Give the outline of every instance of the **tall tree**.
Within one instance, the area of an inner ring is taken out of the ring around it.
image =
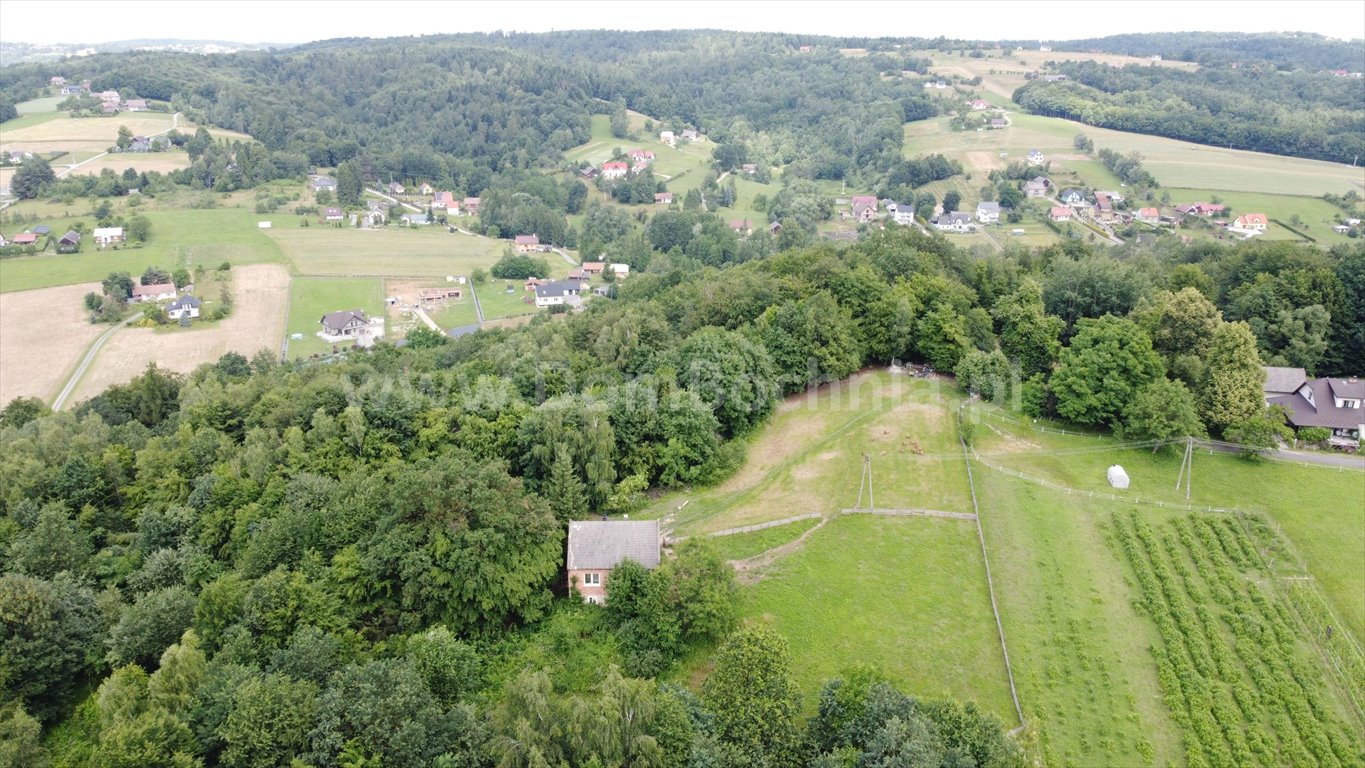
[[[1115,425],[1127,405],[1144,385],[1163,375],[1163,366],[1159,355],[1152,349],[1150,339],[1141,328],[1129,320],[1108,315],[1098,319],[1082,319],[1071,345],[1062,352],[1059,366],[1051,380],[1051,387],[1056,397],[1058,414],[1077,423]]]
[[[55,180],[55,174],[47,160],[35,155],[24,160],[11,178],[10,186],[12,191],[18,199],[33,199],[42,194],[45,188]]]
[[[790,657],[786,641],[770,629],[763,627],[751,627],[739,631],[730,637],[716,654],[714,670],[703,685],[703,699],[715,715],[717,733],[726,741],[735,745],[752,761],[759,764],[786,765],[794,762],[799,741],[797,719],[800,709],[800,691],[790,672]]]
[[[1206,432],[1199,418],[1193,393],[1180,381],[1159,378],[1150,382],[1139,390],[1130,404],[1124,409],[1122,431],[1124,439],[1164,441],[1152,450],[1170,446],[1187,436],[1204,437]]]
[[[1220,432],[1232,425],[1251,418],[1264,409],[1264,387],[1266,375],[1259,358],[1255,336],[1246,322],[1222,323],[1215,331],[1208,349],[1206,375],[1199,393],[1200,413],[1205,423],[1214,430]]]

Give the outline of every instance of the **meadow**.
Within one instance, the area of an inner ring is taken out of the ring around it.
[[[1206,188],[1187,188],[1173,187],[1160,190],[1161,194],[1169,193],[1172,203],[1210,201],[1215,198],[1232,208],[1233,214],[1262,212],[1311,236],[1320,244],[1328,245],[1359,242],[1332,230],[1338,216],[1346,216],[1339,208],[1321,199],[1306,197],[1257,193],[1235,192]],[[1299,240],[1299,235],[1272,221],[1266,232],[1258,237],[1269,240]],[[1297,214],[1304,226],[1295,226],[1290,220]]]
[[[289,294],[289,308],[285,332],[288,341],[287,354],[290,359],[330,353],[334,345],[316,336],[321,327],[319,318],[330,312],[352,309],[364,310],[370,317],[384,317],[383,281],[372,277],[310,277],[295,277],[291,282]],[[303,334],[303,339],[288,338],[294,334]]]

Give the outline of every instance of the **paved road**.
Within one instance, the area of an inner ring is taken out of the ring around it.
[[[1308,452],[1281,449],[1272,451],[1262,451],[1262,455],[1266,460],[1299,463],[1314,464],[1323,466],[1350,469],[1365,470],[1365,458],[1345,454]],[[1196,442],[1201,448],[1223,453],[1240,454],[1244,449],[1237,447],[1214,445]]]
[[[475,289],[474,282],[470,279],[469,285],[471,297],[473,299],[478,321],[481,327],[484,322],[484,317],[480,303]]]
[[[53,402],[52,408],[54,412],[60,410],[72,393],[94,359],[100,348],[115,332],[129,324],[143,318],[143,313],[139,311],[106,331],[93,342],[81,362]]]
[[[567,263],[571,266],[576,267],[580,266],[579,262],[576,261],[566,252],[557,248],[551,247],[550,250],[557,254]]]

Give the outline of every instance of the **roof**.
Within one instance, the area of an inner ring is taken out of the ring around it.
[[[517,235],[514,242],[518,245],[538,245],[540,241],[537,235],[533,234],[527,235]]]
[[[1068,217],[1072,214],[1069,208],[1061,206],[1051,206],[1050,215],[1054,218],[1062,217],[1064,216]]]
[[[38,235],[33,233],[21,233],[15,235],[12,240],[13,243],[18,244],[36,243]]]
[[[581,291],[583,287],[582,283],[576,280],[563,280],[536,285],[535,290],[537,297],[542,297],[563,296],[567,293]]]
[[[990,201],[983,201],[978,203],[977,212],[994,213],[998,214],[1000,211],[1000,206],[998,202]]]
[[[155,296],[170,293],[174,293],[176,289],[174,283],[157,283],[159,284],[139,285],[135,285],[132,290],[132,297],[151,296]]]
[[[932,223],[936,224],[954,224],[969,223],[971,219],[970,215],[964,212],[958,211],[942,214],[934,218]]]
[[[130,108],[147,108],[147,103],[145,99],[130,99],[126,101],[126,105]]]
[[[583,569],[611,569],[626,559],[633,560],[650,569],[657,567],[660,561],[660,535],[658,520],[638,521],[622,521],[573,521],[569,523],[567,558],[567,569],[571,571]]]
[[[1059,196],[1063,198],[1078,196],[1084,200],[1085,195],[1082,191],[1073,188],[1069,188],[1062,191]]]
[[[51,230],[49,226],[43,225],[38,225],[31,228],[30,231],[35,234],[41,235],[45,235],[50,234]]]
[[[1282,405],[1290,411],[1289,421],[1297,427],[1322,427],[1334,429],[1356,429],[1365,423],[1365,406],[1354,408],[1337,408],[1333,400],[1328,379],[1317,379],[1307,382],[1312,391],[1316,407],[1298,393],[1268,398],[1270,405]]]
[[[606,267],[604,262],[594,262],[584,262],[580,265],[583,269],[589,271],[594,270],[601,271]]]
[[[342,216],[342,209],[335,207],[329,207],[325,209],[324,214],[327,217],[338,217]]]
[[[201,306],[201,301],[190,295],[182,296],[167,307],[172,310],[186,308],[197,308]]]
[[[479,205],[480,201],[480,197],[465,197],[462,202],[463,205],[468,206],[475,206]]]
[[[1238,217],[1237,221],[1249,224],[1258,223],[1263,224],[1267,224],[1267,218],[1265,214],[1261,213],[1247,213]]]
[[[354,319],[358,319],[361,323],[368,323],[368,316],[361,310],[355,309],[353,310],[346,310],[329,313],[325,315],[321,318],[321,322],[324,328],[331,330],[341,330]]]
[[[607,161],[602,164],[602,168],[605,170],[616,169],[621,169],[623,170],[628,168],[628,164],[626,162],[618,161]]]
[[[80,241],[81,235],[80,233],[73,230],[68,230],[59,241],[59,243],[66,244],[76,243]]]
[[[107,227],[105,228],[95,228],[93,231],[93,236],[97,239],[107,237],[123,237],[123,227]]]
[[[1263,366],[1266,373],[1266,381],[1263,390],[1268,393],[1293,393],[1307,380],[1305,368],[1267,366]]]
[[[1146,218],[1157,217],[1159,216],[1159,209],[1152,207],[1139,208],[1138,216]]]
[[[1336,397],[1350,399],[1365,399],[1365,382],[1355,378],[1349,379],[1341,379],[1328,379],[1327,381],[1332,392]]]
[[[855,208],[861,204],[869,205],[875,208],[878,203],[878,199],[876,195],[855,195],[851,197],[851,205]]]

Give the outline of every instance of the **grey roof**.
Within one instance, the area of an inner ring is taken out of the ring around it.
[[[980,212],[994,213],[998,214],[1000,211],[1000,207],[998,202],[990,201],[979,202],[977,209]]]
[[[175,310],[185,308],[197,308],[201,306],[201,301],[190,295],[184,295],[168,306],[168,309]]]
[[[368,317],[362,310],[357,309],[353,310],[347,310],[328,313],[321,318],[321,322],[325,329],[339,331],[343,329],[353,318],[358,319],[363,323],[368,323]]]
[[[82,234],[74,230],[68,230],[59,241],[59,243],[66,244],[72,244],[79,243]]]
[[[1085,193],[1080,190],[1072,188],[1064,189],[1060,194],[1059,197],[1064,199],[1073,196],[1079,196],[1081,199],[1085,199]]]
[[[1355,378],[1350,379],[1327,379],[1332,392],[1337,397],[1348,399],[1365,399],[1365,382]]]
[[[969,223],[971,220],[971,216],[964,212],[957,211],[957,212],[946,213],[935,217],[932,223],[937,224],[946,224]]]
[[[50,234],[51,230],[49,226],[43,225],[39,225],[31,228],[31,232],[35,234],[44,235]]]
[[[1306,373],[1304,368],[1265,366],[1266,380],[1264,387],[1264,393],[1294,393],[1306,380]]]
[[[626,559],[631,559],[650,569],[657,567],[660,561],[660,533],[658,520],[638,521],[622,521],[573,521],[569,523],[567,562],[567,569],[571,571],[582,569],[610,569]]]
[[[471,324],[458,326],[449,330],[447,333],[451,338],[458,338],[478,331],[482,327],[478,322]]]
[[[556,281],[536,286],[535,290],[537,297],[545,297],[571,295],[582,290],[583,285],[580,281],[574,280],[563,280],[561,281]]]
[[[1316,407],[1299,393],[1268,398],[1269,404],[1286,406],[1290,413],[1289,421],[1297,427],[1311,426],[1338,429],[1356,429],[1365,424],[1365,406],[1354,408],[1336,408],[1329,386],[1329,379],[1317,379],[1307,382],[1312,390]]]

